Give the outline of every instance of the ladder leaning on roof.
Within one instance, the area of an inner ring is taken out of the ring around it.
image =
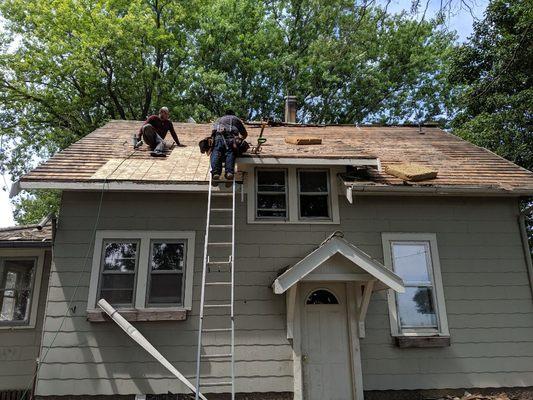
[[[213,191],[212,175],[210,172],[208,197],[206,227],[204,243],[204,250],[199,317],[196,374],[196,400],[198,400],[200,388],[213,387],[231,387],[231,399],[235,400],[235,356],[234,285],[235,233],[235,216],[236,178],[231,182],[231,191]],[[229,373],[231,380],[220,380],[209,382],[203,382],[200,374],[201,364],[205,360],[218,360],[227,361],[230,369]],[[202,354],[202,340],[204,334],[217,334],[224,333],[230,335],[230,352],[218,354]],[[221,319],[219,315],[207,315],[203,312],[207,309],[220,310],[229,310],[229,314],[223,315],[228,317],[229,325],[204,328],[204,321],[210,318]],[[207,288],[229,288],[229,302],[206,303]],[[231,241],[217,242],[210,242],[210,231],[212,230],[231,231]],[[211,258],[211,253],[216,254],[213,250],[223,248],[230,249],[226,260]],[[231,222],[223,224],[212,224],[212,217],[216,214],[226,217],[231,212]],[[221,207],[213,207],[213,199],[218,197],[231,199],[231,206]],[[211,272],[211,268],[227,277],[216,281],[207,281],[207,275]],[[226,271],[222,272],[225,266],[229,267]]]

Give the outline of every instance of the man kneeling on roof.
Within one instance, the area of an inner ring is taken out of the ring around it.
[[[232,181],[234,177],[234,171],[235,159],[240,145],[247,136],[247,132],[242,121],[238,118],[232,110],[227,110],[224,115],[213,124],[212,135],[214,143],[211,155],[211,163],[212,177],[215,181],[219,179],[222,172],[222,162],[224,159],[225,165],[225,178]]]
[[[168,131],[170,131],[172,137],[177,146],[182,146],[180,143],[172,123],[169,119],[169,109],[166,107],[162,107],[159,111],[159,115],[153,115],[149,116],[140,129],[137,135],[137,140],[143,139],[146,144],[150,147],[152,156],[159,157],[165,157],[165,144],[164,139]]]

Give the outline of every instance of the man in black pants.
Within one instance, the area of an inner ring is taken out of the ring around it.
[[[215,181],[219,179],[222,172],[222,162],[224,159],[225,165],[225,178],[232,181],[234,177],[234,167],[236,155],[237,144],[236,142],[239,137],[243,140],[247,137],[247,132],[242,122],[235,114],[232,110],[227,110],[224,115],[213,124],[212,135],[214,141],[213,150],[211,154],[211,165],[212,177]]]
[[[164,139],[167,133],[170,132],[177,146],[181,146],[178,138],[172,123],[169,119],[169,111],[167,107],[162,107],[159,112],[159,115],[150,115],[148,118],[140,129],[137,135],[137,140],[143,139],[151,149],[151,155],[157,157],[165,157],[165,144]]]

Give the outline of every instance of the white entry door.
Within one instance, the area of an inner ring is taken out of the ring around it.
[[[345,284],[314,284],[304,283],[300,291],[301,295],[300,299],[302,310],[302,359],[305,400],[353,400],[351,367],[347,320]]]

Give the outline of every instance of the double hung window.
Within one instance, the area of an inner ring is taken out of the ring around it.
[[[444,298],[435,234],[411,234],[391,233],[383,235],[384,252],[386,265],[402,278],[406,289],[405,293],[389,293],[389,308],[391,316],[391,327],[394,335],[448,335]]]
[[[258,169],[256,175],[256,217],[259,219],[274,219],[285,220],[288,214],[287,210],[288,206],[287,195],[287,170],[283,169]]]
[[[89,297],[89,308],[95,308],[97,301],[103,298],[115,307],[127,309],[173,308],[190,310],[192,302],[192,280],[194,257],[194,232],[156,231],[149,232],[115,231],[97,231]]]
[[[330,214],[329,175],[327,170],[298,170],[298,187],[299,209],[299,219],[330,219]]]
[[[138,267],[139,240],[105,240],[103,244],[102,259],[102,267],[100,283],[99,297],[105,299],[110,303],[114,305],[128,306],[132,307],[134,303],[135,279]]]
[[[37,257],[30,257],[26,258],[18,257],[8,257],[4,258],[0,258],[0,326],[19,326],[30,325],[30,316],[35,302],[37,302],[35,290],[37,270]]]
[[[319,224],[332,223],[339,223],[339,215],[337,189],[331,181],[334,172],[330,169],[300,168],[293,166],[274,168],[256,168],[252,179],[253,185],[248,186],[248,222],[277,223],[281,222],[294,223],[315,223]]]

